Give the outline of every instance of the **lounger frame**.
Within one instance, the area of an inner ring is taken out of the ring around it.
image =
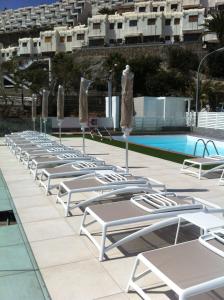
[[[85,207],[90,204],[97,201],[101,200],[105,197],[127,193],[136,192],[136,193],[141,192],[146,190],[150,190],[153,188],[160,190],[166,191],[166,186],[162,183],[156,180],[149,178],[150,177],[144,178],[142,176],[142,180],[144,183],[139,181],[139,182],[132,183],[123,181],[118,184],[116,182],[95,187],[81,188],[71,189],[66,186],[66,182],[60,183],[58,192],[57,197],[57,203],[59,202],[63,207],[65,211],[65,217],[69,216],[71,210],[77,208],[81,207]],[[85,192],[93,192],[97,193],[97,195],[86,200],[81,201],[77,200],[75,203],[71,203],[71,198],[73,194],[78,193],[82,193]],[[89,177],[95,175],[94,174],[87,174],[73,179],[74,181],[77,180],[89,178]],[[99,174],[100,172],[94,172]]]
[[[209,162],[202,162],[196,161],[192,159],[185,159],[183,162],[181,170],[181,173],[187,173],[195,175],[200,179],[207,174],[214,172],[217,172],[224,169],[224,157],[220,156],[209,156],[211,157],[206,157],[212,160]],[[206,170],[202,170],[204,169],[202,168],[208,166],[213,166],[210,169]],[[214,165],[215,165],[217,166],[214,167]]]
[[[159,229],[175,224],[178,224],[179,219],[178,215],[186,213],[193,213],[201,211],[207,212],[211,213],[212,212],[224,213],[224,209],[222,209],[217,205],[211,203],[205,200],[195,197],[188,197],[188,199],[192,201],[192,205],[189,204],[188,207],[184,207],[177,210],[170,211],[168,210],[163,212],[161,211],[151,213],[133,218],[118,219],[110,222],[105,222],[97,215],[92,211],[91,207],[86,207],[80,228],[80,234],[85,234],[94,244],[98,248],[99,252],[99,260],[103,261],[106,253],[112,249],[117,247],[127,242]],[[154,221],[160,219],[167,219],[155,223],[145,227],[133,233],[132,233],[116,242],[106,246],[106,239],[108,231],[111,231],[113,227],[132,224],[133,225],[137,224],[141,222],[149,222]],[[101,227],[101,241],[99,244],[88,229],[88,227],[97,222]],[[177,196],[173,193],[161,193],[157,195],[170,196]],[[92,219],[86,223],[87,216],[91,216]],[[202,204],[202,208],[200,208],[193,203]]]

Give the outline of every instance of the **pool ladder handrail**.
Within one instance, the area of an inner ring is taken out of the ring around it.
[[[104,128],[110,139],[112,141],[113,138],[112,137],[110,133],[106,127],[104,125]]]
[[[218,149],[217,148],[213,140],[212,141],[211,139],[207,141],[205,145],[206,145],[206,150],[207,148],[207,146],[210,142],[212,144],[215,150],[217,155],[219,155]],[[203,158],[205,155],[205,148],[203,152]]]
[[[211,139],[206,142],[203,140],[205,139],[199,138],[196,143],[195,146],[193,155],[195,156],[197,147],[199,142],[202,142],[204,146],[203,154],[202,157],[206,156],[205,155],[205,153],[206,151],[209,157],[209,152],[207,146],[209,143],[213,143],[211,144],[213,145],[217,155],[219,155],[219,153],[215,144],[213,140],[211,140]]]

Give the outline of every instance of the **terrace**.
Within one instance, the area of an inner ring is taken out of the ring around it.
[[[46,286],[52,299],[82,299],[86,300],[99,299],[118,300],[129,299],[136,300],[141,298],[134,292],[127,294],[123,291],[126,287],[135,258],[137,253],[147,250],[166,246],[173,243],[174,231],[169,228],[148,235],[108,252],[108,259],[103,262],[98,262],[98,251],[86,236],[79,236],[79,229],[82,217],[81,211],[74,210],[71,217],[65,218],[62,206],[56,203],[55,190],[52,195],[46,196],[44,192],[33,179],[29,173],[9,151],[6,146],[0,145],[0,166],[13,200],[14,204]],[[130,172],[136,175],[146,176],[156,179],[165,183],[169,191],[175,192],[182,195],[193,195],[210,201],[224,207],[223,200],[223,186],[219,186],[217,178],[204,179],[199,181],[197,178],[180,173],[180,164],[135,152],[129,150],[129,160]],[[124,150],[113,146],[104,144],[91,140],[86,140],[86,152],[102,159],[111,164],[124,166]],[[148,277],[143,286],[152,287],[148,291],[152,300],[174,299],[174,294],[155,277]],[[82,144],[81,138],[63,138],[63,143],[80,149]],[[192,226],[181,231],[181,241],[185,240],[192,231]],[[6,287],[1,284],[6,279],[3,275],[0,280],[0,290],[5,291]],[[116,239],[119,235],[119,230],[111,232],[111,238]],[[76,195],[83,200],[85,194]]]

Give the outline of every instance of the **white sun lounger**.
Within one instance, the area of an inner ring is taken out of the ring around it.
[[[18,151],[19,148],[23,148],[28,146],[37,145],[42,145],[50,143],[54,143],[55,146],[56,144],[56,143],[49,139],[39,138],[41,139],[24,140],[17,140],[12,143],[9,149],[10,149],[10,151],[16,155],[17,155]]]
[[[31,150],[25,150],[22,155],[21,159],[20,159],[24,165],[28,168],[32,159],[36,158],[34,157],[39,157],[54,154],[52,155],[57,155],[65,153],[73,153],[79,155],[81,155],[81,153],[79,150],[75,150],[75,149],[71,147],[62,146],[58,145],[60,146],[46,148]]]
[[[217,230],[207,235],[202,236],[197,240],[191,241],[176,245],[141,253],[137,256],[131,276],[127,288],[127,292],[131,289],[135,290],[143,299],[151,299],[139,285],[138,280],[153,273],[163,282],[178,295],[178,300],[184,300],[188,299],[197,300],[219,300],[224,299],[224,230]],[[146,270],[140,273],[138,269],[140,264],[144,266]]]
[[[147,177],[134,176],[130,174],[122,174],[108,170],[104,171],[95,171],[94,173],[81,176],[72,180],[66,181],[60,183],[57,198],[57,202],[60,202],[63,206],[65,210],[65,216],[68,216],[70,211],[75,208],[88,205],[93,202],[98,201],[102,199],[102,193],[104,193],[103,196],[112,196],[117,194],[133,192],[139,192],[144,191],[148,189],[155,188],[159,189],[166,190],[165,184]],[[73,194],[78,193],[83,193],[85,192],[95,192],[98,194],[89,199],[81,201],[78,199],[73,203],[71,203],[71,198]]]
[[[15,149],[14,153],[20,162],[23,158],[23,156],[26,152],[31,151],[41,151],[39,150],[44,151],[42,150],[46,151],[46,149],[51,148],[58,147],[62,147],[59,144],[53,141],[49,141],[51,142],[47,142],[36,144],[32,143],[21,145],[23,146],[19,146]]]
[[[87,174],[93,173],[97,170],[112,170],[116,172],[124,173],[126,171],[120,167],[106,164],[103,160],[96,160],[94,161],[79,161],[70,163],[52,168],[47,168],[42,170],[40,177],[40,185],[44,187],[46,191],[46,195],[53,188],[58,187],[59,183],[54,184],[50,183],[55,179],[73,177],[79,176]]]
[[[48,167],[52,167],[64,164],[81,160],[86,160],[93,161],[97,159],[93,157],[86,155],[74,153],[62,153],[64,154],[56,155],[50,154],[47,156],[43,156],[37,157],[33,159],[32,160],[29,166],[30,170],[34,177],[34,179],[37,179],[38,174],[41,173],[41,170]]]
[[[18,144],[32,143],[30,142],[32,141],[36,141],[37,139],[37,137],[27,138],[28,137],[19,136],[21,137],[15,136],[17,137],[8,137],[7,142],[7,144],[10,150],[11,150]],[[43,137],[39,137],[39,141],[41,139],[45,139]]]
[[[34,131],[25,131],[23,132],[13,133],[5,135],[5,144],[8,145],[9,145],[9,144],[12,139],[26,137],[38,136],[42,135],[38,132]]]
[[[99,260],[102,261],[106,253],[112,249],[143,235],[173,224],[177,224],[179,220],[178,215],[182,214],[200,212],[198,211],[211,212],[217,212],[222,213],[224,210],[218,206],[201,199],[193,197],[177,196],[173,193],[155,193],[155,191],[151,191],[144,194],[134,195],[130,200],[130,196],[125,196],[123,201],[109,203],[97,204],[86,208],[84,214],[80,230],[80,233],[86,234],[99,250]],[[121,227],[128,225],[138,225],[143,222],[147,222],[142,229],[130,234],[119,240],[106,246],[107,233],[117,226]],[[100,243],[98,243],[90,231],[92,225],[97,222],[100,225],[102,234]],[[147,224],[156,220],[161,220],[150,225]],[[88,220],[86,219],[89,214]]]
[[[196,175],[199,179],[209,173],[216,172],[224,169],[224,156],[216,155],[213,156],[203,157],[202,158],[198,157],[199,158],[185,159],[184,161],[181,170],[182,173],[188,173]],[[208,168],[204,171],[203,169],[204,167]]]

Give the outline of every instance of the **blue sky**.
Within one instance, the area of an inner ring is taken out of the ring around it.
[[[57,1],[58,0],[0,0],[0,10],[1,10],[5,8],[9,9],[12,8],[17,8],[21,7],[32,6],[40,4],[53,3]]]

